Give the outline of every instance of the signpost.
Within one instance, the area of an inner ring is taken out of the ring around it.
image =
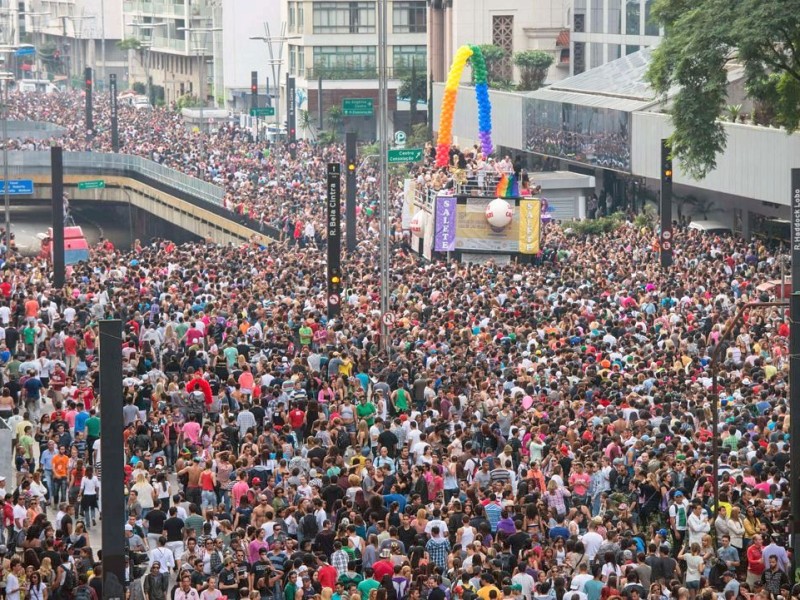
[[[248,114],[252,117],[260,117],[275,116],[275,107],[260,107],[258,108],[251,108]]]
[[[374,115],[374,101],[370,98],[349,98],[342,101],[342,108],[344,116],[349,117],[359,116],[370,117]]]
[[[399,148],[405,148],[405,146],[407,139],[406,133],[401,130],[395,131],[394,137],[395,145]]]
[[[339,302],[342,285],[341,261],[341,163],[327,163],[327,191],[326,214],[327,244],[328,302],[327,310],[328,319],[333,319],[339,316],[340,312]]]
[[[792,262],[791,273],[791,296],[789,317],[790,321],[789,350],[790,362],[789,367],[789,405],[796,408],[800,400],[800,168],[793,168],[791,172],[791,258]],[[791,468],[789,480],[794,483],[790,486],[792,506],[791,544],[796,557],[800,548],[800,521],[797,508],[800,504],[800,487],[797,483],[800,470],[800,418],[793,418],[790,423],[790,462]]]
[[[404,149],[393,149],[388,151],[388,163],[393,164],[399,163],[420,162],[423,157],[423,150],[420,148],[411,148],[407,149],[403,148]]]
[[[105,180],[90,180],[88,181],[83,181],[78,183],[78,189],[80,190],[101,189],[105,188]]]
[[[33,180],[9,180],[8,191],[8,195],[29,195],[33,194],[34,188]],[[5,181],[0,180],[0,193],[6,193],[5,186]]]

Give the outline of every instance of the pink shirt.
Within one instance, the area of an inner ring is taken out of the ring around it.
[[[201,427],[199,423],[192,421],[183,424],[183,433],[191,442],[195,444],[198,442],[200,433],[201,431]]]
[[[241,498],[245,496],[249,490],[249,486],[246,481],[239,480],[233,487],[231,491],[231,495],[233,500],[233,507],[238,508]]]

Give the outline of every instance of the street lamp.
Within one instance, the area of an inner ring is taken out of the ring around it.
[[[167,26],[167,22],[159,22],[141,23],[135,22],[126,24],[127,26],[140,31],[142,35],[147,36],[147,39],[139,40],[140,48],[147,50],[147,59],[142,61],[142,65],[145,71],[146,83],[146,94],[150,102],[153,103],[151,95],[151,87],[149,69],[151,58],[151,51],[153,44],[153,30],[159,27]],[[129,65],[129,80],[131,70]]]
[[[280,132],[280,94],[281,68],[284,61],[283,56],[283,45],[288,41],[301,38],[299,35],[286,36],[286,23],[282,22],[280,35],[275,36],[271,35],[269,23],[264,22],[265,36],[250,36],[250,40],[258,40],[267,44],[269,55],[269,59],[267,63],[271,70],[276,91],[276,104],[275,119],[278,126],[278,132]],[[277,53],[272,44],[278,44]]]

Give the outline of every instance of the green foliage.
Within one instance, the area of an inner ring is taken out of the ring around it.
[[[141,82],[134,82],[132,85],[132,89],[138,94],[142,95],[146,94],[146,87],[145,83]]]
[[[138,51],[141,49],[141,41],[136,38],[125,38],[117,42],[117,45],[120,50],[125,51],[131,50]]]
[[[569,224],[569,229],[571,229],[573,235],[599,235],[613,232],[620,228],[625,222],[625,215],[622,213],[615,213],[611,215],[592,220],[575,221]]]
[[[726,109],[726,66],[732,58],[744,66],[747,91],[759,106],[757,122],[767,119],[785,127],[791,133],[800,127],[800,63],[796,51],[800,46],[800,0],[657,0],[652,16],[665,27],[666,37],[654,51],[647,77],[658,93],[664,94],[675,86],[679,87],[670,110],[675,128],[671,141],[674,155],[681,160],[681,166],[695,178],[701,178],[716,167],[716,156],[725,148],[726,138],[720,119]]]
[[[335,137],[338,129],[342,124],[344,120],[344,116],[343,109],[338,105],[332,105],[326,112],[326,116],[327,124],[330,129],[331,134]]]
[[[191,94],[187,93],[179,97],[176,102],[176,107],[179,111],[184,108],[190,108],[194,107],[199,106],[199,101],[197,97]]]
[[[508,58],[507,53],[504,49],[498,46],[490,44],[484,44],[479,46],[482,53],[487,73],[487,80],[490,87],[495,87],[495,83],[504,82],[503,73],[504,61]],[[475,80],[475,75],[473,72],[473,84]]]
[[[299,123],[300,129],[310,135],[311,139],[316,139],[315,128],[315,123],[313,118],[311,114],[308,110],[301,109],[299,113]]]
[[[401,78],[401,83],[397,93],[399,98],[408,99],[414,98],[418,101],[423,102],[427,102],[427,87],[425,74],[424,70],[418,70],[410,71]]]
[[[423,123],[419,123],[412,125],[411,132],[407,137],[407,141],[406,143],[407,147],[412,148],[424,147],[426,142],[430,141],[430,137],[428,134],[427,124]]]
[[[553,56],[546,52],[539,50],[530,50],[516,53],[513,58],[513,62],[520,70],[520,81],[518,89],[522,91],[534,91],[540,88],[546,79],[547,73],[554,60]]]
[[[330,131],[323,131],[318,134],[317,139],[318,143],[325,145],[326,144],[331,144],[336,142],[336,137],[334,132]]]

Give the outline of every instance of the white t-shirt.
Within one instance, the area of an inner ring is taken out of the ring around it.
[[[100,488],[100,481],[94,476],[90,479],[83,477],[81,484],[81,493],[84,495],[98,495]]]
[[[6,585],[7,592],[6,596],[6,600],[20,600],[19,579],[13,574],[9,573],[7,576]]]
[[[98,437],[98,439],[94,441],[92,448],[95,454],[95,459],[97,463],[101,462],[101,441]]]
[[[25,508],[17,504],[15,504],[13,508],[14,527],[14,531],[19,531],[22,529],[17,524],[18,522],[23,524],[27,516],[27,512]]]

